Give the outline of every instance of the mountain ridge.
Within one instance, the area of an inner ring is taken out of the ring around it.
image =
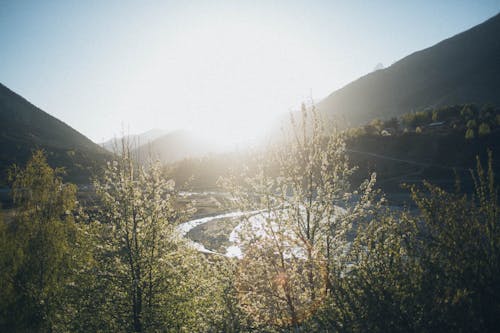
[[[144,160],[148,158],[157,158],[162,162],[168,164],[187,158],[198,158],[211,153],[215,153],[219,151],[215,146],[206,140],[197,137],[187,130],[174,130],[163,135],[147,143],[141,145],[132,150],[132,154],[140,160]]]
[[[375,118],[387,118],[429,107],[468,103],[484,104],[488,103],[500,105],[500,37],[500,13],[484,22],[424,49],[412,53],[386,68],[366,74],[332,93],[318,103],[318,108],[324,113],[345,118],[350,125],[359,125]]]
[[[0,83],[0,182],[5,182],[7,169],[13,164],[25,164],[34,150],[41,149],[46,152],[49,162],[53,167],[64,167],[67,171],[67,178],[77,182],[87,182],[92,170],[110,156],[110,154],[79,132],[64,122],[39,108],[17,93]]]
[[[150,143],[160,137],[169,133],[168,131],[162,129],[154,128],[142,133],[136,134],[130,134],[119,137],[112,138],[106,141],[99,143],[100,146],[109,151],[112,152],[119,149],[122,140],[135,147],[141,146]]]

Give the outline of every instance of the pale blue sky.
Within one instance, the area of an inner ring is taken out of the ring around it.
[[[500,1],[218,1],[0,1],[0,82],[95,141],[102,141],[120,133],[123,126],[136,133],[153,128],[173,129],[184,128],[220,140],[239,141],[261,133],[272,118],[293,108],[311,95],[319,99],[373,69],[378,62],[387,66],[410,53],[429,46],[482,22],[500,11]]]

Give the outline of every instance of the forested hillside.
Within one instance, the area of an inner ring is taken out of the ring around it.
[[[495,171],[500,168],[500,109],[489,106],[481,106],[467,104],[436,108],[418,112],[404,114],[399,117],[386,120],[375,119],[363,126],[346,130],[348,151],[353,161],[360,167],[359,172],[360,176],[369,171],[377,172],[379,186],[387,192],[401,192],[401,184],[417,184],[426,180],[450,190],[454,189],[457,181],[461,181],[462,190],[472,192],[473,186],[470,171],[476,167],[475,157],[479,156],[485,161],[487,149],[493,152],[492,164]]]

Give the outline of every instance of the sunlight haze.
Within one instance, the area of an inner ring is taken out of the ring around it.
[[[463,2],[443,2],[432,9],[387,1],[369,4],[328,1],[305,2],[291,1],[150,2],[142,6],[133,2],[49,2],[5,2],[0,14],[0,81],[44,110],[67,123],[96,142],[101,142],[121,133],[124,128],[135,134],[154,128],[169,130],[184,129],[217,142],[230,145],[257,139],[285,113],[298,108],[301,102],[312,98],[318,100],[353,80],[371,71],[380,63],[387,67],[404,55],[428,46],[474,25],[494,14],[498,3],[484,1],[479,4]],[[455,13],[448,19],[438,14],[444,10]]]

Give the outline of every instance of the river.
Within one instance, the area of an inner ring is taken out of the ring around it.
[[[180,224],[177,228],[181,236],[185,237],[189,231],[198,226],[212,221],[225,219],[230,218],[236,218],[246,216],[255,215],[261,211],[235,211],[233,212],[225,213],[213,216],[205,217],[191,220]],[[238,225],[231,233],[229,239],[232,244],[233,245],[229,246],[225,254],[215,252],[206,248],[203,244],[196,242],[191,240],[186,237],[191,246],[201,252],[206,253],[222,255],[229,257],[241,257],[241,250],[238,245],[238,240],[237,235],[240,225]]]

